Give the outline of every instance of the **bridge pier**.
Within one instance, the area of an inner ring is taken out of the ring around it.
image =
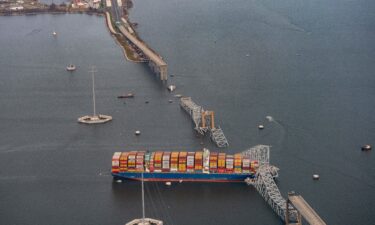
[[[167,70],[167,65],[159,65],[159,66],[154,63],[154,62],[150,60],[148,64],[150,68],[155,74],[159,75],[160,79],[160,80],[165,81],[168,79]]]
[[[166,81],[168,78],[167,69],[167,65],[163,65],[159,66],[159,72],[160,70],[159,76],[160,74],[160,78],[162,81]]]

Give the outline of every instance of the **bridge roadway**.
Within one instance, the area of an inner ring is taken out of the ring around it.
[[[111,13],[114,18],[116,25],[122,34],[142,51],[146,57],[148,57],[149,61],[149,65],[153,72],[159,75],[161,80],[163,81],[167,80],[168,77],[167,72],[167,65],[162,58],[162,57],[157,54],[150,48],[136,37],[129,32],[127,28],[123,24],[122,18],[126,21],[122,16],[122,11],[121,6],[118,5],[118,1],[116,0],[111,0]]]
[[[288,198],[288,202],[290,202],[298,211],[307,222],[312,225],[326,225],[326,224],[319,216],[309,204],[299,195],[289,195]]]
[[[134,36],[122,25],[117,25],[117,26],[121,33],[135,45],[148,57],[150,61],[149,64],[155,73],[159,74],[161,80],[167,80],[167,65],[162,58],[158,55],[142,42]]]

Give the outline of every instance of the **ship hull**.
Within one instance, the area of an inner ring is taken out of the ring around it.
[[[243,174],[209,173],[175,173],[171,172],[165,173],[156,173],[144,172],[143,177],[144,181],[161,181],[165,182],[165,181],[188,182],[244,182],[248,178],[253,179],[255,175],[251,174]],[[142,180],[142,173],[138,172],[121,172],[119,173],[112,173],[113,179],[128,180]]]

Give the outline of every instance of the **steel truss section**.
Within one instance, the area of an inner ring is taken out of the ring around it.
[[[253,160],[257,160],[258,161],[260,166],[269,164],[270,156],[270,146],[266,145],[257,145],[243,152],[242,153],[243,156],[246,156]]]
[[[213,127],[202,125],[202,114],[203,115],[208,112],[213,112],[211,111],[205,111],[202,106],[197,105],[196,103],[192,101],[191,97],[182,97],[180,100],[180,106],[189,114],[193,121],[195,125],[195,130],[202,135],[203,135],[208,132],[210,132],[210,136],[212,141],[219,147],[225,147],[229,146],[229,144],[221,128],[220,127],[216,127],[212,124]],[[207,119],[207,121],[204,121],[204,124],[209,124]],[[203,118],[206,119],[204,116]]]
[[[278,216],[285,222],[286,204],[286,200],[282,196],[274,180],[274,178],[278,176],[278,168],[269,164],[270,151],[270,146],[264,145],[257,145],[241,153],[245,156],[250,157],[251,160],[258,160],[260,165],[254,180],[248,179],[245,180],[247,184],[254,186],[259,193],[264,199],[271,207]],[[289,206],[289,217],[290,221],[297,221],[298,217],[298,212],[291,206]]]
[[[221,128],[219,126],[218,128],[210,129],[210,131],[211,139],[216,143],[218,147],[225,147],[229,146],[229,144]]]
[[[195,103],[191,100],[191,97],[182,97],[181,99],[180,106],[190,115],[192,119],[195,124],[195,130],[201,134],[204,135],[205,131],[201,129],[200,128],[201,120],[201,116],[203,109],[204,108],[200,106]]]

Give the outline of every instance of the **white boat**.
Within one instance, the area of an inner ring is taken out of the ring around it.
[[[66,67],[67,71],[72,71],[76,70],[76,66],[74,64],[70,64]]]
[[[92,73],[92,85],[93,103],[93,115],[88,115],[78,118],[78,122],[80,123],[89,124],[100,124],[105,123],[112,120],[112,116],[105,115],[101,114],[96,114],[95,92],[95,81],[94,74],[96,71],[94,67],[93,66],[90,72]]]
[[[52,34],[53,36],[57,36],[57,34],[54,30]]]

